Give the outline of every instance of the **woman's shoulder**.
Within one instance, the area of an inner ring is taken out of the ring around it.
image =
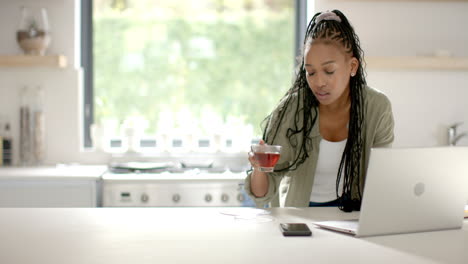
[[[377,108],[384,109],[390,109],[391,107],[391,103],[389,99],[386,94],[379,90],[375,88],[369,86],[365,86],[365,97],[366,103],[368,108],[373,109]]]
[[[292,91],[288,91],[281,99],[279,103],[279,105],[285,104],[288,100],[289,101],[293,100],[291,101],[297,102],[299,98],[299,92],[298,90],[294,90]]]
[[[298,91],[288,91],[279,101],[273,111],[273,113],[276,113],[284,111],[288,109],[293,109],[298,106],[296,105],[301,102],[299,102],[299,96]]]
[[[389,103],[389,100],[385,93],[373,87],[367,86],[365,86],[365,93],[369,101],[370,100],[383,101],[381,102],[388,101]]]

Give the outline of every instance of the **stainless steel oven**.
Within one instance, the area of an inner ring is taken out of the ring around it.
[[[253,202],[246,194],[244,190],[244,180],[246,176],[245,172],[232,172],[228,170],[224,171],[208,168],[203,169],[193,168],[166,168],[154,170],[134,170],[126,172],[111,170],[103,175],[103,207],[225,207],[254,206]]]

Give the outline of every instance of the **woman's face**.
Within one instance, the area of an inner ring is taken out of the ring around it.
[[[307,82],[313,93],[321,104],[326,105],[331,105],[340,101],[339,99],[347,100],[349,93],[349,83],[351,75],[356,73],[358,64],[358,60],[345,51],[345,48],[336,42],[327,40],[315,39],[310,42],[305,51],[304,61],[306,72]]]

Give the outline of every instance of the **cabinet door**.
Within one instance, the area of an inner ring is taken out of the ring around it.
[[[0,207],[97,207],[96,194],[96,180],[57,180],[53,179],[27,180],[0,180]]]

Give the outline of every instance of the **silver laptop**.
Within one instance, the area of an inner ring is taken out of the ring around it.
[[[466,202],[466,187],[468,183],[468,147],[437,147],[435,148],[376,148],[371,150],[359,220],[314,222],[319,227],[352,234],[358,237],[380,235],[430,231],[461,228],[464,217],[464,207]]]

